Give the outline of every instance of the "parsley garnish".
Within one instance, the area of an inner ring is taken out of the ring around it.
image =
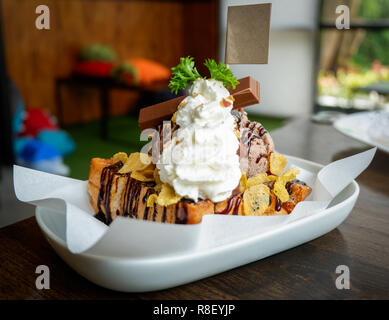
[[[176,67],[172,67],[172,77],[169,84],[169,87],[173,93],[177,94],[178,90],[186,88],[188,84],[194,82],[198,78],[202,78],[198,72],[194,65],[193,57],[187,56],[189,57],[181,57],[180,62]]]
[[[228,88],[231,87],[235,89],[237,84],[239,84],[239,82],[234,76],[232,72],[223,62],[219,62],[219,64],[217,64],[215,60],[211,59],[207,59],[204,64],[209,70],[210,72],[211,78],[220,81],[224,84],[224,86]]]
[[[199,78],[203,78],[198,72],[196,68],[192,57],[189,56],[180,58],[180,63],[176,67],[172,67],[172,76],[169,85],[169,87],[173,93],[177,94],[178,90],[182,90]],[[234,76],[231,70],[227,68],[225,64],[221,62],[218,65],[215,60],[211,59],[207,59],[204,64],[209,70],[211,78],[222,82],[224,86],[228,88],[231,87],[235,89],[236,85],[240,83]]]

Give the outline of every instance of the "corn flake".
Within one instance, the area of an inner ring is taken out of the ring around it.
[[[286,183],[290,181],[291,181],[296,178],[296,177],[300,172],[300,170],[296,168],[291,168],[287,170],[280,178],[281,179]]]
[[[155,168],[153,172],[153,176],[156,183],[157,184],[162,184],[162,181],[160,179],[159,172],[158,168]]]
[[[285,185],[282,180],[278,179],[274,184],[273,190],[275,195],[279,198],[281,202],[285,202],[289,200],[289,194],[286,188],[285,189]]]
[[[300,170],[296,168],[291,168],[286,171],[282,176],[278,177],[274,185],[274,191],[275,195],[279,198],[281,202],[285,202],[289,200],[289,194],[285,186],[287,182],[288,182],[296,178],[297,174],[299,174]]]
[[[171,121],[175,123],[176,122],[177,112],[177,110],[173,115],[171,119]]]
[[[185,101],[183,101],[178,105],[178,109],[181,108],[185,107],[187,103],[187,101],[183,100]]]
[[[270,190],[267,186],[263,184],[258,184],[260,185],[255,185],[249,188],[244,192],[243,197],[243,202],[244,214],[250,216],[259,216],[264,214],[269,205],[270,194]]]
[[[155,168],[153,174],[154,180],[156,184],[154,188],[157,192],[160,192],[162,188],[162,184],[163,184],[160,178],[158,168]]]
[[[255,185],[263,184],[264,183],[269,181],[268,176],[266,173],[260,173],[254,176],[255,177],[250,177],[247,181],[247,188],[249,188]]]
[[[150,156],[144,153],[135,152],[137,153],[131,153],[127,160],[119,171],[119,173],[126,173],[134,171],[141,171],[153,166]]]
[[[240,192],[244,192],[247,188],[247,178],[246,173],[243,172],[240,180]]]
[[[130,177],[139,181],[145,182],[154,181],[153,172],[151,169],[148,173],[146,169],[146,171],[135,171],[131,172],[131,173]],[[149,172],[151,171],[151,173]]]
[[[287,159],[281,154],[271,153],[270,158],[270,172],[275,175],[280,175],[284,169],[287,163]]]
[[[156,194],[152,194],[148,197],[146,205],[148,207],[153,207],[157,200],[158,196]]]
[[[173,204],[174,204],[180,201],[182,197],[176,194],[173,188],[173,187],[166,183],[162,185],[161,191],[158,196],[157,203],[162,206],[167,206]]]
[[[112,158],[113,158],[114,163],[121,161],[123,164],[127,161],[128,157],[126,153],[124,152],[119,152],[115,154],[114,154]]]

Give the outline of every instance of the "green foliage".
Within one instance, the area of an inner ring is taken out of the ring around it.
[[[112,48],[106,45],[100,44],[95,44],[84,47],[81,51],[80,54],[81,59],[87,61],[103,61],[112,62],[116,60],[116,55]]]
[[[196,68],[192,57],[189,56],[180,58],[180,62],[177,66],[172,68],[172,77],[169,84],[169,87],[173,93],[177,94],[178,90],[184,89],[190,84],[199,78],[203,78],[198,72]],[[218,65],[215,60],[211,59],[207,59],[204,64],[209,70],[211,78],[222,82],[226,88],[232,87],[235,88],[237,84],[239,84],[238,80],[234,76],[232,72],[225,64],[221,62]]]
[[[353,58],[352,61],[360,66],[364,69],[368,69],[373,61],[378,60],[384,65],[389,65],[389,30],[385,30],[381,31],[368,31],[365,38],[358,51]],[[368,21],[375,21],[383,19],[388,19],[389,15],[389,0],[365,0],[360,2],[358,16]]]
[[[360,1],[358,16],[367,20],[385,19],[385,18],[389,17],[389,1],[387,0],[363,0],[365,1]]]
[[[366,36],[360,47],[358,51],[353,58],[352,62],[360,66],[364,69],[368,69],[375,60],[379,61],[384,65],[389,65],[389,50],[388,52],[389,44],[389,30],[381,31],[380,32],[374,31],[367,32]]]
[[[122,83],[133,84],[137,84],[139,81],[139,77],[137,71],[133,66],[126,62],[122,62],[124,63],[119,64],[112,69],[111,74],[111,75],[117,82]],[[127,78],[130,78],[132,81],[129,83],[126,82]]]
[[[172,73],[172,77],[169,84],[169,87],[173,93],[177,94],[178,90],[182,90],[186,88],[188,84],[192,83],[194,81],[198,78],[202,78],[194,65],[193,57],[187,56],[189,57],[180,57],[180,63],[175,67],[171,67]]]
[[[235,89],[237,84],[239,84],[239,82],[234,76],[232,72],[223,62],[219,62],[219,64],[217,64],[215,60],[211,59],[207,59],[204,64],[209,70],[212,79],[215,79],[220,81],[223,82],[224,86],[228,88],[231,87]]]

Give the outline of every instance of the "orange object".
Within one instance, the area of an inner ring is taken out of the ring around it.
[[[133,67],[134,67],[137,73],[138,84],[141,86],[148,86],[156,82],[161,82],[166,81],[166,82],[170,79],[171,71],[166,67],[161,64],[148,59],[140,58],[131,58],[125,61]]]

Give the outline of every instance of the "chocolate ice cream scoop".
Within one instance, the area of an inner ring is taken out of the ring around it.
[[[247,177],[251,177],[259,173],[266,173],[269,168],[269,159],[270,153],[274,152],[274,144],[270,135],[260,123],[248,121],[247,113],[242,110],[233,113],[237,120],[238,127],[240,132],[240,165],[241,171],[246,173]]]

